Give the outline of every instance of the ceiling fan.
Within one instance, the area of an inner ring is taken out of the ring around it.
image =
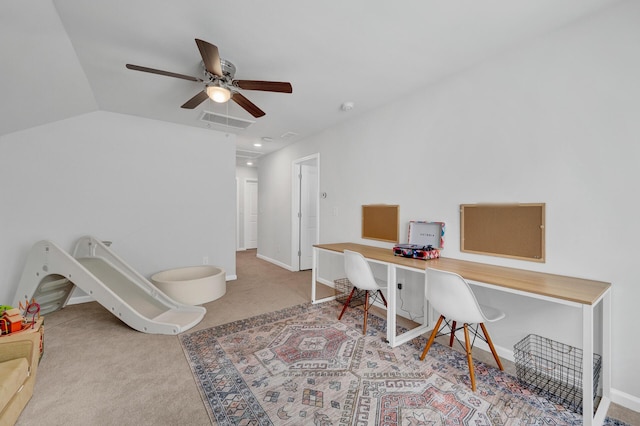
[[[236,68],[233,63],[220,58],[217,46],[199,39],[195,39],[202,58],[204,78],[200,78],[161,70],[130,64],[126,64],[126,68],[139,71],[151,73],[198,82],[205,82],[205,89],[198,93],[182,105],[181,108],[193,109],[209,98],[218,103],[223,103],[232,100],[256,118],[264,116],[265,112],[258,107],[239,92],[238,89],[286,93],[292,93],[292,85],[287,82],[280,82],[253,80],[234,80]]]

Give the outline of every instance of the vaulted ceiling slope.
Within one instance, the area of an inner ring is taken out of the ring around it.
[[[0,135],[98,110],[129,114],[193,126],[229,130],[200,120],[203,110],[256,122],[238,132],[239,148],[253,149],[251,142],[262,137],[272,138],[261,150],[268,152],[419,89],[541,35],[567,25],[611,5],[619,0],[410,0],[395,2],[376,0],[337,0],[309,2],[296,0],[250,1],[191,0],[186,2],[147,0],[9,0],[0,2],[0,115]],[[208,100],[192,111],[179,107],[203,88],[201,83],[129,70],[124,65],[130,63],[198,77],[203,76],[195,37],[218,45],[221,57],[237,65],[236,78],[292,82],[293,94],[274,93],[245,90],[243,94],[267,113],[265,117],[256,119],[232,102],[218,105]],[[344,113],[339,106],[346,101],[355,102],[355,109]]]
[[[86,74],[51,0],[19,1],[0,1],[0,136],[6,134],[97,110],[98,105]]]

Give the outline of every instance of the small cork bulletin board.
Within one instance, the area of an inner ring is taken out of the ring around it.
[[[399,242],[399,205],[376,204],[374,205],[362,205],[362,238],[395,243]]]
[[[461,236],[461,251],[466,252],[541,262],[545,262],[545,203],[529,203],[527,204],[464,204],[460,206]]]

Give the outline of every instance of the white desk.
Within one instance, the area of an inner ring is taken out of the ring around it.
[[[424,273],[427,267],[431,267],[457,273],[473,284],[512,293],[562,304],[582,310],[582,345],[583,355],[592,354],[594,350],[594,310],[601,302],[603,311],[602,320],[602,368],[603,394],[595,416],[589,415],[594,412],[593,399],[593,356],[583,356],[582,364],[583,378],[583,420],[585,425],[603,425],[610,402],[611,379],[611,361],[610,320],[611,316],[610,283],[484,264],[448,258],[431,259],[427,261],[394,256],[391,249],[387,249],[351,243],[314,245],[312,277],[312,303],[319,303],[334,299],[334,297],[316,300],[316,283],[318,275],[318,255],[321,250],[341,255],[344,250],[352,250],[363,254],[368,261],[386,266],[387,270],[387,338],[390,345],[394,347],[425,333],[430,327],[427,323],[400,335],[396,335],[396,299],[395,282],[398,268]]]

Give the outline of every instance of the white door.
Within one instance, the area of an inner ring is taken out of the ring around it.
[[[312,256],[313,245],[317,244],[318,202],[318,171],[315,162],[306,163],[300,164],[300,175],[301,179],[300,186],[300,235],[300,244],[299,248],[300,254],[299,269],[302,270],[312,269]]]
[[[245,180],[245,203],[244,207],[245,217],[245,225],[244,229],[245,243],[245,248],[250,249],[257,248],[258,232],[258,180]]]

